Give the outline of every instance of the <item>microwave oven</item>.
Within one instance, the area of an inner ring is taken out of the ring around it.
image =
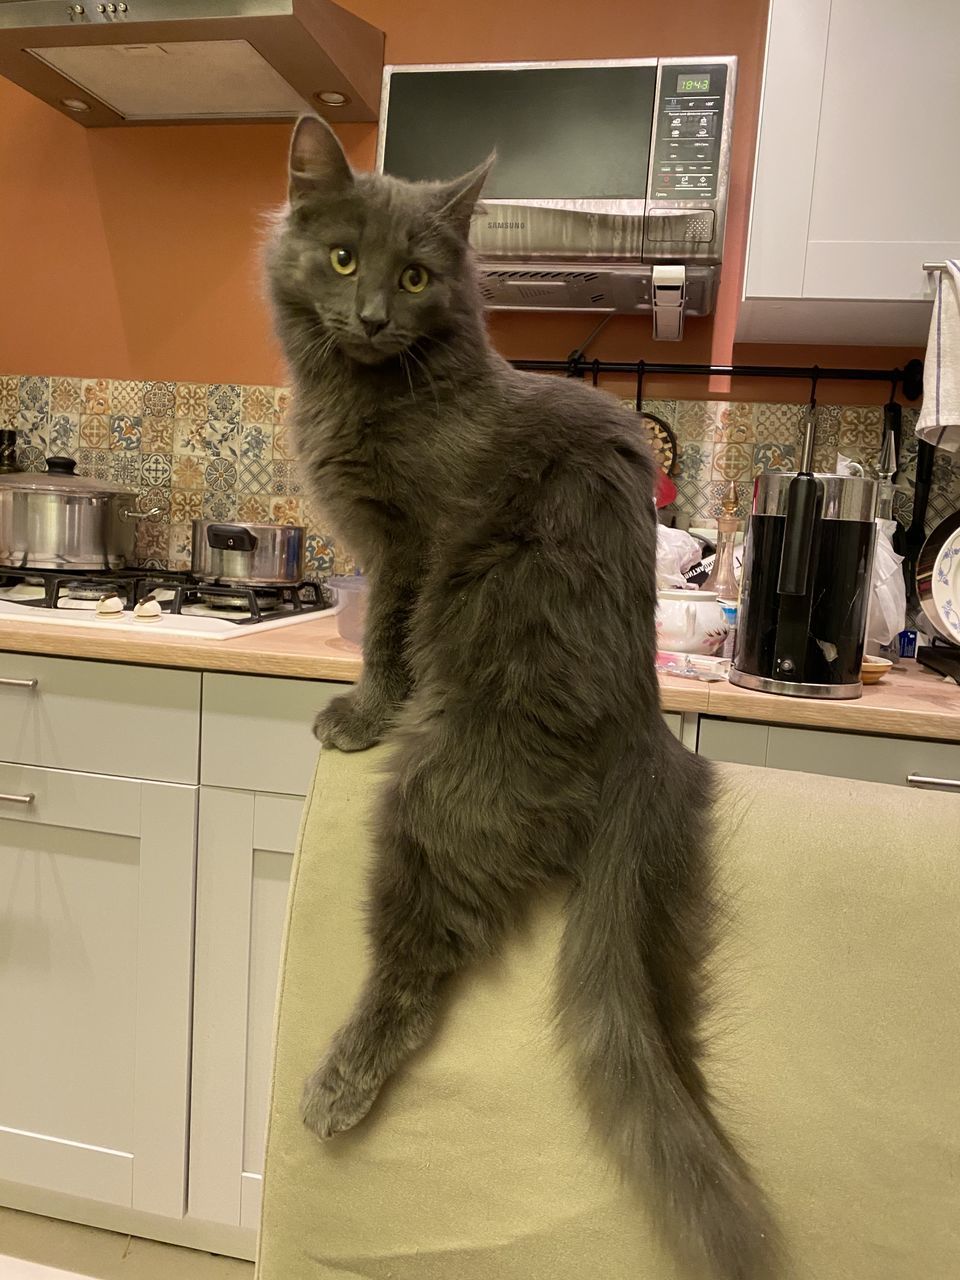
[[[377,157],[378,171],[412,180],[449,180],[497,153],[471,230],[485,301],[491,308],[562,309],[653,313],[655,337],[679,338],[684,315],[706,315],[713,309],[723,252],[737,59],[731,56],[590,61],[387,66],[384,72]]]

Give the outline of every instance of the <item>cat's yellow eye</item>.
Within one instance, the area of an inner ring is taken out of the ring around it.
[[[353,251],[345,247],[339,246],[332,249],[330,253],[330,261],[334,270],[341,275],[351,275],[356,271],[357,261]]]
[[[401,287],[409,293],[414,294],[422,292],[426,287],[429,281],[429,274],[425,268],[417,264],[411,264],[405,268],[401,275],[400,280]]]

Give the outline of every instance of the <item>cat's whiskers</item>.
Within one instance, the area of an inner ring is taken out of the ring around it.
[[[411,398],[415,400],[416,396],[408,363],[406,359],[406,352],[402,350],[398,354],[401,367],[403,370],[407,380],[410,392]]]
[[[415,343],[407,348],[405,354],[409,355],[423,372],[430,386],[435,402],[438,418],[441,412],[440,401],[437,387],[432,375],[426,362],[418,357],[414,349]]]

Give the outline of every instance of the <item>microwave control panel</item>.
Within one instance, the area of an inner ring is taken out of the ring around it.
[[[691,62],[687,65],[673,61],[662,63],[654,129],[655,134],[649,198],[653,200],[717,200],[724,141],[730,130],[724,128],[727,93],[728,68],[725,63]]]

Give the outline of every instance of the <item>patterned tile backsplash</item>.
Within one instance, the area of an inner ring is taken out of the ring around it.
[[[196,518],[301,524],[307,527],[306,572],[312,579],[353,568],[347,549],[337,546],[302,489],[287,426],[290,390],[279,387],[0,375],[0,427],[17,427],[19,464],[26,470],[41,470],[47,456],[75,457],[78,472],[137,489],[140,509],[159,508],[160,516],[139,526],[138,554],[145,567],[189,568],[191,521]],[[764,470],[796,468],[802,406],[759,402],[650,400],[645,407],[671,427],[678,442],[677,513],[683,524],[712,527],[731,479],[738,487],[742,514],[748,513],[753,476]],[[832,470],[838,451],[862,463],[873,475],[881,444],[882,408],[822,405],[818,417],[817,469]],[[944,451],[938,451],[927,522],[932,526],[960,505],[960,469]],[[903,410],[904,441],[896,511],[908,523],[912,506],[916,409]]]

